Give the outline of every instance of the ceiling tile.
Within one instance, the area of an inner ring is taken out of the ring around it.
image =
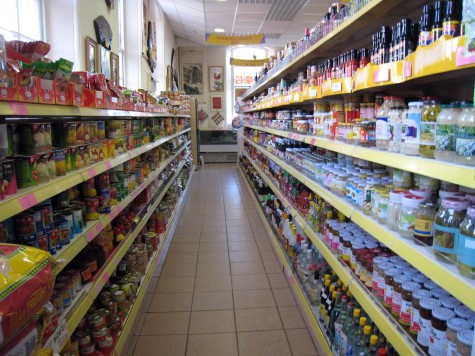
[[[271,7],[273,5],[269,4],[247,4],[239,3],[238,6],[238,12],[252,13],[267,13]]]
[[[237,20],[234,22],[234,26],[237,27],[249,27],[258,26],[258,27],[262,24],[262,20],[260,21],[241,21]]]
[[[263,21],[266,15],[265,13],[247,13],[237,12],[236,15],[236,20],[258,20]]]
[[[221,2],[223,3],[206,3],[204,4],[204,8],[205,12],[227,12],[234,13],[236,9],[236,4],[232,3],[225,3]]]

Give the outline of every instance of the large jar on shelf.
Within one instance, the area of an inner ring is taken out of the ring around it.
[[[420,329],[417,335],[417,342],[425,352],[428,352],[428,349],[430,341],[431,328],[432,312],[434,309],[438,308],[442,305],[439,300],[434,298],[425,298],[420,300],[419,307],[419,317]]]
[[[453,104],[443,105],[442,104],[440,113],[437,117],[436,138],[436,146],[434,154],[434,159],[443,161],[453,162],[455,158],[456,152],[457,122],[458,117],[461,111],[461,109]]]
[[[388,150],[388,146],[390,137],[390,119],[389,114],[392,108],[399,106],[403,106],[404,102],[402,98],[393,96],[385,96],[383,104],[379,108],[376,115],[376,147],[381,150]]]
[[[420,302],[422,299],[431,298],[433,294],[429,290],[425,289],[418,289],[412,293],[412,302],[410,322],[410,332],[411,336],[415,339],[420,330]]]
[[[457,266],[460,272],[464,275],[471,278],[475,278],[475,207],[469,207],[465,218],[462,222],[459,229],[458,237],[457,262]]]
[[[458,246],[458,241],[459,227],[464,219],[468,205],[468,201],[456,198],[447,198],[442,200],[441,207],[435,218],[434,230],[433,249],[436,257],[440,260],[448,262],[455,262],[457,258]]]
[[[473,104],[462,104],[462,111],[458,117],[457,122],[457,130],[455,163],[473,166],[475,165],[475,108]]]
[[[424,107],[421,114],[422,115],[421,120],[420,147],[419,152],[422,157],[429,158],[434,158],[434,154],[436,141],[436,137],[437,117],[441,110],[439,101],[432,99],[424,101]]]
[[[416,215],[419,209],[419,205],[424,201],[423,197],[416,196],[407,194],[402,199],[402,205],[399,213],[398,224],[398,230],[401,236],[407,238],[412,238],[415,225]]]
[[[411,102],[408,104],[409,108],[406,114],[403,123],[404,141],[401,146],[401,153],[408,155],[419,155],[420,126],[422,116],[423,102]]]
[[[415,227],[413,234],[414,242],[417,244],[427,246],[432,246],[433,242],[434,227],[433,226],[436,213],[435,206],[432,202],[424,202],[419,205],[419,209],[416,213]]]
[[[455,313],[451,310],[443,307],[438,307],[440,308],[436,308],[432,311],[431,328],[429,342],[429,355],[435,355],[446,356],[447,329],[447,322],[451,319],[455,317]]]
[[[395,168],[393,170],[393,184],[396,189],[409,189],[412,187],[413,181],[413,177],[412,173],[409,172],[401,169]]]
[[[389,199],[387,213],[387,224],[388,228],[394,231],[398,231],[398,224],[399,214],[402,204],[402,200],[403,196],[407,194],[407,191],[401,190],[394,190],[389,193]]]
[[[401,147],[403,139],[403,133],[402,129],[403,121],[405,114],[405,109],[402,105],[391,108],[389,115],[389,127],[390,135],[389,133],[388,152],[394,152],[398,153],[401,151]]]

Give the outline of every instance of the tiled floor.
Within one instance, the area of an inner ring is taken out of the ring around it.
[[[208,164],[194,175],[190,195],[170,246],[160,277],[154,279],[144,301],[146,312],[140,314],[136,329],[129,345],[127,355],[196,356],[267,355],[318,355],[314,345],[261,222],[236,166],[232,164]]]

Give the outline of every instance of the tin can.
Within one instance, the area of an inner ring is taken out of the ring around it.
[[[80,354],[83,356],[87,356],[94,355],[96,350],[95,349],[95,344],[92,344],[89,346],[80,347]]]
[[[100,351],[106,354],[107,354],[111,353],[113,344],[113,337],[110,335],[108,335],[104,340],[100,341],[98,341],[98,346]]]
[[[98,140],[103,140],[106,138],[105,129],[105,122],[103,121],[97,121],[97,134]]]
[[[99,200],[96,196],[95,198],[89,198],[85,199],[86,205],[86,217],[87,221],[91,221],[98,220],[100,216],[99,209]]]
[[[102,341],[106,340],[109,335],[110,337],[110,331],[105,326],[100,329],[93,329],[91,332],[93,340],[97,343]]]
[[[17,192],[17,180],[15,167],[14,160],[6,159],[1,162],[1,169],[3,178],[2,183],[2,189],[6,196],[18,193]]]
[[[55,291],[52,296],[51,299],[51,301],[55,309],[58,316],[60,316],[63,312],[63,301],[60,295],[57,291]]]
[[[48,246],[48,250],[51,255],[55,255],[58,250],[60,250],[61,246],[60,233],[59,229],[55,228],[54,228],[47,232]]]
[[[57,249],[69,244],[70,242],[70,231],[68,222],[65,220],[59,220],[54,223],[56,229],[58,229],[60,234],[60,244],[57,245]]]
[[[74,230],[76,234],[81,233],[82,233],[83,229],[83,218],[82,214],[83,210],[81,206],[73,205],[70,210],[72,213]]]
[[[34,154],[44,152],[52,149],[51,124],[47,123],[46,124],[38,123],[34,123],[30,124],[20,124],[20,133],[21,147],[22,153],[27,154]]]
[[[106,324],[104,316],[96,312],[96,313],[91,314],[87,319],[88,324],[92,331],[93,330],[101,330],[105,328]]]
[[[15,217],[15,228],[17,235],[31,235],[36,233],[36,225],[35,216],[34,212],[28,211],[23,213],[16,216]]]
[[[62,219],[67,221],[68,223],[69,231],[70,235],[70,239],[72,239],[73,238],[75,233],[73,213],[72,211],[68,209],[64,209],[61,213],[61,215]]]
[[[53,154],[55,166],[56,176],[64,176],[66,173],[66,162],[65,151],[62,147],[57,149],[53,150]]]
[[[48,251],[48,237],[45,230],[43,228],[42,230],[38,230],[36,234],[36,238],[37,248],[38,248],[44,251]]]
[[[99,205],[100,213],[105,214],[107,214],[111,212],[111,200],[110,191],[107,187],[106,189],[100,189],[99,192]]]
[[[97,121],[89,121],[89,128],[90,142],[92,143],[96,143],[99,139],[98,129],[98,125]]]
[[[91,336],[88,332],[84,331],[78,331],[80,332],[76,332],[75,335],[78,341],[79,346],[81,347],[85,347],[90,346],[92,341]]]

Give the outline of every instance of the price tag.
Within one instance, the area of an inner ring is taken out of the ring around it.
[[[118,213],[117,209],[113,209],[110,214],[110,216],[109,214],[111,220],[112,220],[116,217]]]
[[[310,141],[311,146],[312,145],[315,145],[315,138],[312,138]]]
[[[105,285],[109,280],[110,276],[110,273],[106,272],[105,272],[102,277],[102,280]]]
[[[290,279],[290,284],[293,286],[295,283],[295,277],[292,275],[290,275],[289,281]]]
[[[85,236],[87,241],[90,242],[96,237],[97,233],[97,231],[93,228],[87,232]]]
[[[464,47],[458,47],[456,50],[456,66],[462,66],[469,65],[475,63],[475,55],[472,54],[468,56],[465,56],[465,54]]]
[[[94,169],[96,168],[92,168],[87,171],[89,178],[95,177],[97,174],[96,170]]]
[[[104,228],[103,224],[102,223],[98,223],[97,225],[96,223],[96,228],[98,233],[102,231]]]
[[[108,162],[105,162],[104,164],[106,168],[107,170],[108,168],[108,170],[112,168],[112,164],[109,160]]]
[[[20,198],[19,197],[19,202],[22,208],[25,210],[37,204],[39,204],[38,203],[37,199],[33,193],[32,193]]]
[[[404,64],[404,69],[403,67],[404,74],[404,78],[407,78],[412,76],[412,62],[408,61],[405,61]]]
[[[61,348],[69,337],[70,336],[66,326],[66,318],[64,318],[61,322],[56,329],[53,334],[45,345],[45,346],[50,348],[52,349],[54,353],[59,353],[61,350]]]
[[[388,68],[384,69],[381,69],[373,73],[373,80],[375,83],[378,82],[382,82],[389,81],[390,79],[390,69]]]
[[[333,82],[331,86],[331,91],[334,93],[341,92],[342,90],[342,83],[340,82]]]
[[[17,102],[8,102],[9,106],[13,114],[18,115],[29,115],[27,107],[25,103]]]
[[[300,98],[299,93],[295,93],[294,95],[294,99],[293,97],[294,102],[296,102],[300,100]]]
[[[310,94],[310,98],[315,98],[317,95],[317,90],[315,89],[311,89],[309,90]]]
[[[97,296],[99,294],[104,286],[105,285],[98,283],[100,284],[96,284],[94,287],[94,290]]]

